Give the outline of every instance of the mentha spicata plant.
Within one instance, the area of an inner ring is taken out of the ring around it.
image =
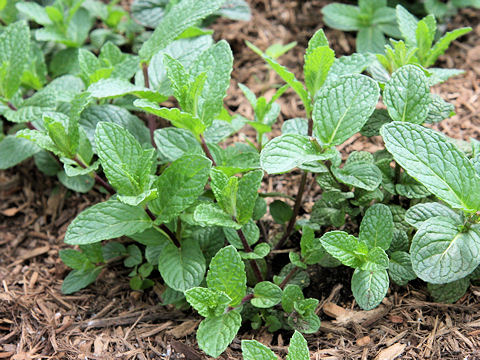
[[[0,140],[0,169],[9,168],[32,156],[41,172],[57,177],[64,186],[75,192],[102,191],[107,199],[83,210],[70,222],[64,240],[76,249],[62,249],[59,256],[72,270],[63,281],[63,293],[73,293],[93,283],[105,267],[121,263],[128,268],[131,288],[142,292],[160,281],[164,289],[160,301],[185,309],[190,306],[203,318],[197,333],[198,346],[210,356],[217,357],[229,346],[242,326],[293,332],[288,359],[308,359],[308,348],[301,334],[316,333],[320,326],[318,299],[306,297],[312,267],[353,267],[352,293],[361,309],[373,309],[386,295],[391,280],[401,286],[418,277],[427,282],[432,295],[437,301],[455,302],[479,275],[480,253],[480,202],[480,144],[474,140],[466,154],[450,139],[422,125],[440,121],[452,115],[453,106],[429,91],[442,72],[428,68],[455,35],[450,35],[437,46],[426,42],[421,28],[432,25],[428,37],[436,34],[430,17],[417,21],[415,36],[404,44],[413,55],[403,63],[400,44],[379,75],[372,54],[355,54],[337,58],[322,30],[318,30],[309,41],[304,58],[304,83],[277,61],[278,50],[264,53],[253,44],[248,44],[284,82],[270,99],[239,85],[255,112],[252,119],[230,114],[223,102],[230,83],[234,57],[227,41],[214,41],[209,31],[200,28],[204,20],[225,10],[225,1],[180,0],[168,6],[150,37],[139,45],[138,53],[123,52],[114,40],[97,47],[84,45],[85,38],[73,42],[68,30],[78,13],[94,14],[91,0],[86,6],[59,1],[52,6],[67,17],[56,23],[51,18],[57,10],[32,11],[37,5],[19,5],[20,13],[44,27],[32,31],[26,22],[12,20],[1,32],[0,110],[9,133]],[[278,135],[271,136],[281,108],[276,101],[291,87],[303,102],[305,117],[285,120]],[[262,185],[267,175],[300,172],[298,194],[264,193]],[[356,134],[382,137],[386,148],[371,154],[362,150],[343,155],[336,149]],[[244,359],[275,358],[268,348],[252,340],[242,342]],[[314,179],[322,190],[310,213],[301,216],[307,181]],[[257,131],[257,143],[225,141],[247,124]],[[114,33],[121,24],[114,21],[115,8],[99,11]],[[287,246],[293,249],[283,263],[275,250]],[[67,31],[52,39],[36,35],[55,32],[58,26]],[[280,234],[271,231],[272,220],[283,228]],[[65,56],[66,66],[60,69],[52,65]],[[173,126],[158,128],[160,117]],[[58,50],[51,42],[66,44],[68,49]],[[173,96],[176,107],[165,101]]]

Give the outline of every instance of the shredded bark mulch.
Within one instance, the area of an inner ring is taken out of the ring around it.
[[[68,224],[79,212],[104,198],[103,194],[94,190],[87,194],[76,194],[66,190],[58,182],[39,173],[31,160],[0,174],[0,359],[181,359],[198,360],[207,358],[196,346],[194,333],[201,319],[193,312],[160,306],[161,283],[143,293],[130,290],[127,272],[120,264],[113,263],[103,271],[94,285],[71,296],[65,296],[60,291],[62,280],[69,271],[58,258],[58,251],[66,246],[63,239]],[[417,280],[403,289],[392,285],[387,297],[379,308],[369,312],[360,311],[353,300],[347,280],[334,271],[318,268],[308,294],[321,299],[317,312],[323,320],[319,333],[306,336],[310,346],[312,359],[480,359],[480,287],[472,286],[465,296],[452,305],[432,303],[424,284]],[[303,54],[308,40],[315,30],[322,26],[320,10],[327,1],[250,0],[254,18],[249,22],[234,22],[220,19],[214,26],[216,39],[225,38],[230,42],[236,58],[232,83],[226,103],[231,110],[252,119],[253,113],[236,84],[240,82],[248,85],[258,95],[270,96],[280,81],[244,43],[247,39],[264,50],[273,43],[297,41],[298,46],[278,60],[302,78]],[[461,26],[474,26],[474,32],[458,40],[441,60],[439,66],[464,68],[465,74],[436,87],[434,91],[455,104],[457,115],[435,127],[456,139],[479,138],[480,111],[479,90],[480,68],[480,11],[462,10],[447,26],[452,29]],[[290,332],[271,334],[264,329],[256,331],[245,325],[236,339],[223,355],[222,359],[241,359],[240,342],[241,338],[254,338],[270,346],[280,357],[285,357]],[[282,120],[304,116],[300,101],[290,90],[280,101],[282,109],[279,123],[273,135],[277,135]],[[326,33],[338,56],[354,52],[354,39],[350,34],[328,29]],[[298,175],[275,177],[264,185],[267,191],[282,191],[294,196],[298,182]],[[382,143],[379,138],[369,139],[356,135],[341,149],[345,155],[354,150],[374,150]],[[315,184],[309,183],[310,192],[304,210],[308,211],[317,195]],[[244,128],[241,135],[253,139],[253,130]]]

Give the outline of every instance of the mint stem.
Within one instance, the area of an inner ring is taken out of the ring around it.
[[[214,166],[218,166],[217,165],[209,149],[203,136],[203,135],[200,134],[199,136],[201,141],[201,146],[203,150],[204,151],[206,156],[212,161],[212,165]]]
[[[246,296],[242,298],[241,303],[239,306],[235,307],[228,307],[225,312],[227,313],[243,305],[249,301],[254,298],[254,294],[247,294]]]
[[[179,247],[180,249],[181,245],[176,236],[165,224],[161,224],[160,226],[159,224],[159,228],[167,234],[173,243],[178,249]],[[152,221],[155,221],[156,219],[155,215],[147,208],[145,208],[145,211]]]
[[[112,195],[114,195],[116,192],[110,184],[109,184],[104,180],[94,171],[93,172],[96,183],[102,186]],[[80,160],[76,157],[73,160],[81,167],[85,169],[87,166]]]
[[[283,290],[288,283],[295,274],[296,273],[298,268],[296,267],[294,267],[286,276],[279,286],[282,290]]]
[[[237,229],[237,233],[241,240],[244,250],[249,253],[253,251],[249,244],[248,243],[242,229]],[[258,282],[262,282],[263,281],[263,277],[257,263],[254,259],[252,259],[249,261],[253,271],[254,272]]]

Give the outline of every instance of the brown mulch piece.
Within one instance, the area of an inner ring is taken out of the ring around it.
[[[0,174],[0,359],[28,360],[33,359],[207,359],[196,345],[195,334],[200,318],[190,311],[182,312],[170,307],[159,306],[162,286],[159,282],[144,294],[129,289],[127,271],[115,264],[102,272],[95,284],[73,295],[66,296],[61,293],[61,284],[68,271],[58,257],[58,251],[66,246],[62,241],[68,224],[80,211],[102,199],[104,195],[96,191],[85,194],[76,194],[65,190],[58,182],[39,173],[31,160]],[[480,288],[472,286],[468,293],[454,305],[432,303],[423,284],[419,281],[402,288],[392,285],[387,297],[378,309],[365,313],[356,308],[348,285],[331,270],[314,269],[320,282],[310,287],[308,295],[320,298],[318,313],[323,321],[318,334],[306,335],[313,359],[480,359]],[[249,0],[254,14],[251,22],[236,22],[220,19],[214,26],[216,39],[225,38],[230,42],[235,55],[235,69],[226,104],[232,110],[252,119],[252,110],[236,85],[241,82],[253,89],[257,95],[271,96],[274,86],[281,82],[243,42],[248,40],[264,50],[273,43],[297,41],[299,45],[278,60],[302,78],[303,53],[308,40],[315,30],[322,26],[320,9],[328,1],[320,0],[301,1],[287,0]],[[439,66],[463,68],[467,73],[435,87],[435,91],[456,105],[456,116],[437,125],[438,129],[457,139],[479,138],[480,111],[479,90],[480,66],[480,11],[464,10],[447,25],[451,29],[474,24],[474,32],[454,43],[452,49],[442,58]],[[241,359],[240,340],[254,338],[269,346],[280,356],[285,357],[290,332],[270,334],[264,329],[254,331],[246,326],[221,358],[226,359]],[[279,101],[283,110],[273,135],[277,135],[281,122],[289,118],[305,116],[299,100],[290,89]],[[350,54],[354,49],[354,39],[350,34],[328,29],[326,33],[337,55]],[[265,185],[267,192],[280,191],[295,195],[299,175],[271,177]],[[355,136],[342,149],[344,155],[354,150],[374,150],[381,144],[380,139]],[[319,191],[310,178],[304,211],[309,211]],[[240,135],[254,140],[254,132],[246,127]]]

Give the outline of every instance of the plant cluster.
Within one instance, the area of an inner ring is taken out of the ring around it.
[[[304,84],[271,56],[248,44],[285,83],[269,100],[240,85],[255,113],[253,120],[230,114],[223,103],[230,81],[234,57],[227,41],[214,42],[209,32],[198,26],[220,10],[225,0],[202,2],[195,0],[170,1],[155,29],[138,47],[138,54],[124,52],[111,40],[96,49],[84,45],[85,37],[74,39],[68,29],[74,27],[76,14],[88,14],[93,2],[58,0],[50,8],[19,2],[15,10],[43,27],[29,28],[26,21],[13,21],[0,32],[0,113],[8,121],[9,133],[0,142],[0,169],[9,168],[32,156],[41,172],[57,177],[64,186],[76,192],[88,192],[96,185],[110,197],[82,211],[70,224],[63,240],[77,249],[61,250],[60,257],[72,270],[64,280],[62,291],[69,294],[92,284],[105,266],[121,261],[130,270],[131,289],[142,290],[151,287],[160,276],[164,284],[161,303],[193,308],[204,318],[197,331],[198,346],[215,358],[225,350],[246,320],[255,329],[264,326],[270,331],[295,330],[288,359],[308,359],[308,350],[301,333],[314,333],[319,329],[318,300],[303,295],[310,282],[308,266],[336,267],[342,264],[353,268],[352,291],[359,306],[368,310],[378,306],[387,293],[391,280],[401,286],[418,277],[426,282],[435,301],[454,302],[479,275],[480,253],[480,142],[459,144],[422,124],[440,121],[452,115],[453,106],[430,92],[430,86],[456,73],[429,68],[459,33],[447,34],[434,45],[435,23],[431,16],[418,21],[400,6],[395,15],[405,41],[394,42],[383,58],[361,53],[336,58],[322,29],[311,37],[304,58]],[[282,174],[294,171],[302,172],[293,208],[283,200],[289,195],[261,192],[265,174]],[[272,127],[281,112],[276,100],[291,88],[300,96],[306,116],[283,122],[280,136],[271,138]],[[336,148],[356,134],[382,136],[386,148],[373,153],[358,150],[343,158]],[[308,177],[314,178],[323,191],[308,217],[298,218]],[[273,359],[275,355],[256,341],[243,341],[244,359]],[[272,274],[273,251],[288,243],[298,250],[289,253],[289,262],[277,274]],[[257,143],[223,142],[247,124],[257,130]],[[102,20],[120,27],[114,6],[96,4],[106,11]],[[266,229],[267,213],[284,228],[279,237]],[[172,126],[157,129],[157,118],[168,120]],[[162,106],[171,96],[176,100],[177,107]],[[302,234],[299,242],[290,238],[297,230]],[[127,37],[112,26],[114,34]],[[48,74],[45,59],[50,59]]]

